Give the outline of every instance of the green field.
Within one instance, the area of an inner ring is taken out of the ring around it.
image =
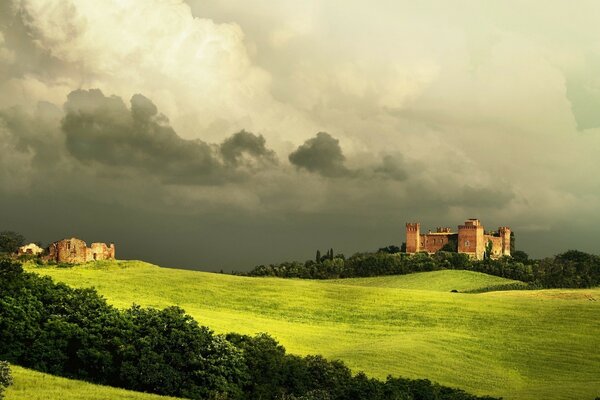
[[[462,292],[474,290],[492,286],[496,286],[508,284],[519,284],[526,285],[522,282],[471,271],[455,270],[441,270],[443,271],[424,272],[405,275],[399,275],[383,277],[376,277],[332,280],[328,282],[346,285],[418,290],[421,289],[433,291],[449,292],[455,290]]]
[[[180,306],[199,321],[217,331],[246,333],[267,332],[279,340],[291,352],[299,354],[322,354],[330,359],[341,358],[352,368],[382,378],[389,374],[415,378],[425,378],[476,393],[497,395],[509,399],[594,399],[600,392],[600,289],[490,292],[481,294],[450,293],[448,289],[467,290],[511,281],[465,271],[444,271],[411,275],[330,281],[317,281],[242,277],[155,267],[147,263],[121,261],[110,263],[104,262],[69,268],[27,266],[27,268],[77,287],[94,287],[117,307],[127,307],[134,303],[152,307]]]
[[[72,380],[38,372],[16,366],[11,366],[11,370],[14,378],[14,384],[7,389],[5,400],[46,400],[51,399],[72,400],[167,400],[176,398],[131,391],[93,384],[76,380]]]

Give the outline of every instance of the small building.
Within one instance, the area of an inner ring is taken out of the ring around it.
[[[438,227],[435,232],[430,232],[423,234],[420,231],[420,223],[406,223],[406,252],[410,254],[420,252],[425,252],[432,254],[441,250],[447,243],[454,242],[459,253],[463,253],[477,259],[483,259],[486,247],[491,242],[491,250],[490,257],[495,258],[511,255],[510,250],[511,231],[509,227],[499,227],[497,231],[486,233],[482,224],[478,219],[473,218],[467,220],[463,225],[459,225],[457,232],[453,232],[451,228],[447,227]]]
[[[109,245],[102,243],[92,243],[90,247],[81,239],[74,238],[70,238],[51,243],[47,249],[44,259],[48,261],[52,261],[70,263],[81,263],[89,261],[115,259],[115,247],[113,243]]]
[[[29,244],[19,247],[18,252],[17,252],[19,256],[26,255],[38,255],[44,252],[43,248],[34,243],[29,243]]]

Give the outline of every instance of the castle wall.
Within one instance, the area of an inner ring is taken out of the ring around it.
[[[484,241],[485,245],[483,246],[487,246],[487,243],[491,240],[492,244],[491,258],[500,258],[503,254],[503,243],[502,238],[498,236],[488,235],[484,235]]]
[[[502,240],[502,255],[511,256],[511,245],[510,247],[511,239],[511,231],[509,227],[500,227],[499,226],[498,231]]]
[[[468,254],[473,257],[479,259],[483,259],[483,255],[485,250],[484,235],[484,231],[483,227],[478,220],[474,219],[466,220],[465,224],[458,227],[458,252]]]
[[[418,223],[406,223],[406,253],[415,253],[421,251],[421,245],[420,224]]]
[[[478,259],[483,259],[487,243],[492,241],[492,258],[498,258],[504,256],[510,256],[510,240],[511,230],[507,227],[499,227],[497,234],[485,234],[483,224],[477,219],[469,219],[462,225],[458,225],[458,233],[453,233],[450,228],[446,227],[442,228],[438,227],[435,233],[430,231],[424,235],[420,233],[420,223],[406,223],[406,252],[410,254],[421,251],[425,251],[429,253],[435,253],[451,240],[454,239],[458,241],[458,252],[467,254],[472,257]]]
[[[441,250],[444,245],[448,243],[451,238],[457,236],[457,234],[449,232],[447,233],[430,233],[421,235],[422,251],[426,251],[429,253],[434,253]]]

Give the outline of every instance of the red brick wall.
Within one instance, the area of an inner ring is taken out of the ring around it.
[[[440,250],[443,246],[449,242],[450,237],[457,235],[452,233],[448,233],[446,234],[427,234],[421,235],[421,242],[423,251],[427,251],[429,253],[434,253]]]
[[[421,251],[420,234],[420,223],[406,223],[406,253],[415,253]]]
[[[460,225],[458,229],[458,253],[467,253],[472,255],[479,259],[483,258],[483,254],[485,250],[483,225]]]

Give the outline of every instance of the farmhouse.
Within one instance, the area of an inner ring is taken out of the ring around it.
[[[458,232],[453,232],[451,228],[447,227],[438,227],[435,232],[429,231],[423,235],[420,231],[420,223],[416,222],[410,223],[406,223],[406,252],[410,254],[420,252],[434,253],[440,250],[448,243],[454,243],[459,253],[465,253],[476,259],[483,259],[486,248],[491,242],[491,248],[490,257],[495,258],[511,255],[510,251],[511,231],[509,227],[499,227],[497,231],[493,232],[485,232],[482,223],[477,219],[469,219],[462,225],[458,225]]]
[[[90,247],[82,240],[75,238],[70,238],[51,243],[47,249],[44,259],[48,261],[64,262],[69,263],[79,263],[96,260],[104,260],[115,259],[115,247],[113,243],[109,245],[102,243],[92,243]]]

